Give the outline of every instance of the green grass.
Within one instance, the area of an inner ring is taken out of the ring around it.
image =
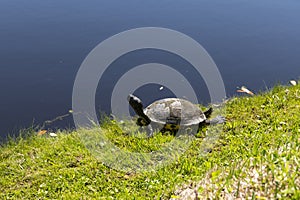
[[[228,121],[222,128],[221,134],[214,144],[208,147],[213,152],[204,154],[205,129],[193,140],[185,152],[168,165],[163,165],[155,170],[133,171],[125,172],[108,167],[95,157],[96,153],[88,150],[82,141],[90,136],[97,137],[99,130],[96,126],[93,130],[63,131],[57,133],[58,137],[52,137],[48,135],[38,136],[35,130],[26,130],[16,139],[11,139],[0,147],[0,199],[145,199],[177,199],[186,195],[196,196],[200,199],[227,199],[231,198],[252,199],[300,199],[300,88],[299,84],[291,87],[277,86],[268,92],[249,97],[235,97],[226,102],[226,117]],[[169,143],[173,141],[174,137],[167,134],[156,134],[153,138],[145,139],[142,134],[137,137],[131,133],[136,127],[128,122],[122,125],[112,121],[105,121],[102,130],[106,138],[123,151],[149,153],[163,148],[170,149]],[[129,168],[135,165],[128,162]],[[93,142],[87,145],[97,145]],[[110,156],[105,154],[101,156]]]

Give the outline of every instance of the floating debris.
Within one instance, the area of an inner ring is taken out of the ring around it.
[[[56,121],[61,120],[62,120],[67,117],[71,115],[69,114],[65,114],[60,116],[59,116],[51,120],[47,120],[43,123],[48,124],[50,124]]]
[[[298,83],[294,80],[291,80],[289,81],[291,85],[296,86],[297,84]]]
[[[40,136],[41,135],[45,135],[43,134],[47,133],[47,130],[41,130],[36,134]]]
[[[244,86],[243,86],[238,90],[237,91],[237,92],[244,93],[246,93],[250,95],[254,95],[255,94]]]
[[[48,134],[52,137],[57,137],[57,134],[52,132]]]

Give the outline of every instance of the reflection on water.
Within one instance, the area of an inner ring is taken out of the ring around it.
[[[40,124],[45,121],[67,113],[71,109],[73,84],[78,68],[86,56],[98,43],[115,34],[132,28],[149,26],[170,28],[186,34],[193,38],[206,48],[218,66],[224,80],[228,96],[235,94],[236,86],[245,85],[256,92],[279,82],[285,83],[300,76],[300,62],[298,58],[300,50],[300,15],[298,11],[300,7],[300,2],[290,0],[244,1],[236,0],[224,1],[220,0],[160,1],[95,1],[41,1],[37,0],[25,1],[18,0],[14,1],[5,0],[0,3],[0,97],[1,101],[0,112],[0,131],[1,137],[20,127],[29,126],[33,121]],[[149,50],[128,54],[115,61],[107,72],[107,77],[100,81],[96,97],[97,109],[107,111],[110,101],[110,95],[113,85],[123,72],[138,64],[153,62],[157,62],[169,65],[181,70],[193,82],[202,78],[196,75],[187,62],[167,52]],[[159,91],[156,84],[138,89],[144,100],[150,102],[154,99],[173,95],[167,90]],[[203,103],[208,102],[206,85],[193,85]],[[61,121],[56,122],[52,127],[72,127],[72,118],[68,117]],[[151,92],[158,96],[149,95]]]

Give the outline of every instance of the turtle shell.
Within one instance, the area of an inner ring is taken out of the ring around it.
[[[150,121],[161,124],[177,124],[179,127],[179,124],[185,126],[189,126],[198,124],[203,121],[206,120],[206,116],[204,114],[197,105],[194,104],[188,101],[183,99],[173,98],[165,98],[167,99],[162,99],[154,102],[144,109],[144,113],[152,120]]]

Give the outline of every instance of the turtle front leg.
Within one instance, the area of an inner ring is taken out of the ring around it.
[[[153,129],[150,123],[147,127],[148,131],[147,129],[147,136],[148,138],[153,137],[154,131],[153,133]]]
[[[153,137],[154,133],[153,129],[151,125],[151,124],[146,125],[148,126],[141,125],[143,126],[140,126],[139,130],[140,134],[142,132],[146,132],[147,134],[147,138]]]

